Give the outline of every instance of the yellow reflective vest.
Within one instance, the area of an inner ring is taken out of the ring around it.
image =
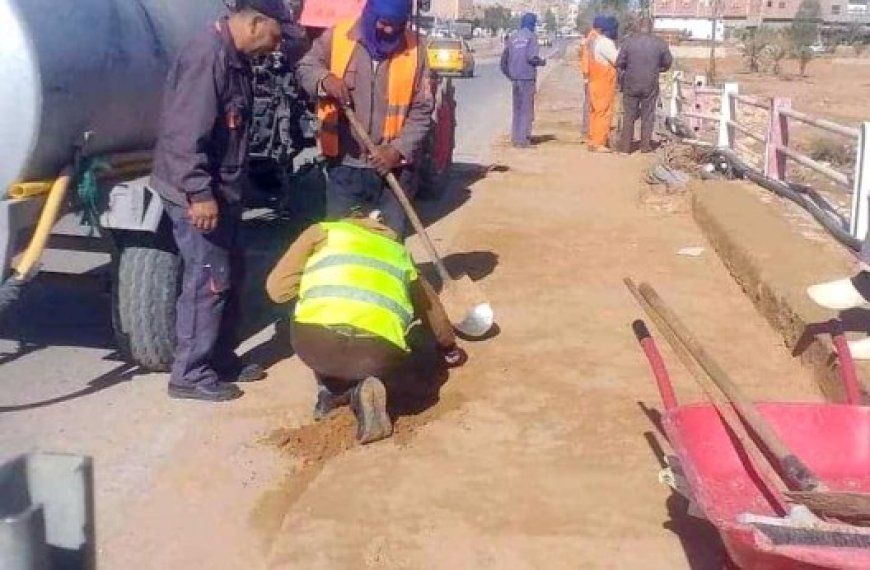
[[[321,224],[327,235],[326,244],[306,261],[300,285],[300,292],[295,311],[295,322],[328,326],[349,325],[381,337],[408,352],[405,335],[414,317],[414,311],[410,295],[410,283],[418,278],[417,270],[404,246],[384,236],[348,222],[330,222]]]

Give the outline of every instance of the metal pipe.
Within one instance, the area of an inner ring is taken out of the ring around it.
[[[776,145],[777,150],[796,162],[819,173],[844,186],[849,187],[852,185],[852,181],[847,175],[835,170],[820,163],[787,147],[780,145]]]
[[[728,125],[741,133],[746,136],[763,144],[767,142],[765,137],[756,133],[752,131],[747,127],[735,121],[728,120]]]
[[[818,119],[804,113],[790,109],[780,109],[780,114],[818,128],[849,138],[857,139],[859,136],[859,129],[846,126],[823,119]]]

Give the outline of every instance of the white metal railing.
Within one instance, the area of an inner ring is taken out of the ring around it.
[[[704,123],[718,122],[716,142],[700,141],[703,146],[716,146],[738,151],[735,144],[738,135],[746,137],[763,145],[764,174],[771,179],[787,182],[787,162],[791,161],[821,174],[852,195],[849,232],[854,237],[863,241],[870,226],[870,121],[865,121],[858,128],[842,125],[832,121],[811,116],[793,109],[789,98],[762,98],[740,94],[738,83],[727,83],[719,87],[709,87],[704,76],[699,75],[689,82],[681,72],[675,72],[672,77],[668,113],[671,118],[686,117],[688,126],[696,132],[701,132]],[[789,125],[792,120],[843,137],[856,144],[854,175],[850,175],[811,158],[789,145]],[[759,132],[739,122],[739,103],[768,111],[765,132]],[[715,112],[716,104],[720,109]]]

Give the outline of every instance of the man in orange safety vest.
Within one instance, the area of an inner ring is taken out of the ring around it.
[[[298,72],[303,88],[317,101],[320,124],[319,140],[321,152],[327,160],[327,220],[337,220],[346,217],[356,208],[380,210],[386,225],[400,236],[405,234],[406,220],[400,205],[383,180],[383,174],[394,171],[405,189],[413,188],[414,160],[431,125],[434,101],[429,86],[425,47],[419,44],[417,37],[408,27],[411,3],[407,0],[368,0],[359,18],[340,21],[314,41],[310,50],[299,63]],[[341,110],[342,105],[351,105],[377,147],[374,153],[368,153],[363,143],[353,132]]]

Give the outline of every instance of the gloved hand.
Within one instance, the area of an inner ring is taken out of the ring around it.
[[[445,364],[449,368],[455,368],[463,366],[468,360],[468,356],[466,352],[456,344],[455,344],[450,347],[438,347]]]
[[[321,83],[321,87],[327,96],[336,100],[340,105],[350,105],[352,101],[349,90],[346,84],[342,79],[331,73],[322,79]]]
[[[371,157],[371,162],[380,175],[385,175],[400,165],[402,160],[402,154],[390,145],[387,144],[377,147],[375,152]]]

